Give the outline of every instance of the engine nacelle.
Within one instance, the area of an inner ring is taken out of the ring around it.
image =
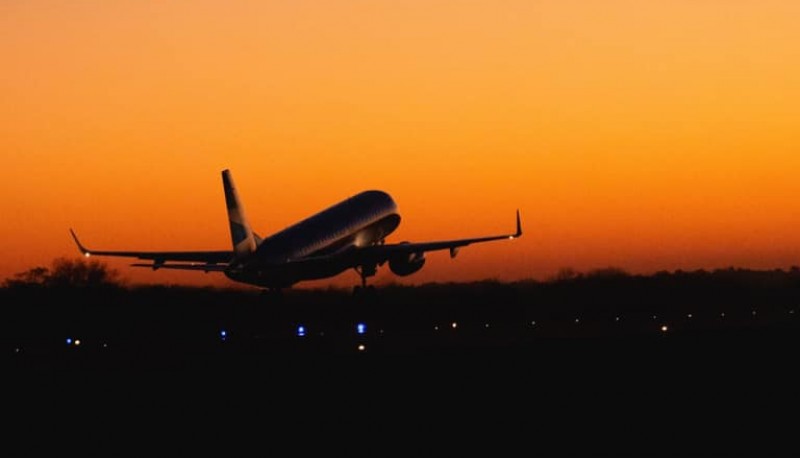
[[[424,252],[420,252],[418,253],[413,253],[406,255],[400,255],[389,259],[389,269],[395,274],[399,276],[408,276],[420,270],[424,265],[426,260]]]

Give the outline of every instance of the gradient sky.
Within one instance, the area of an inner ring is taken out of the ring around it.
[[[230,245],[219,171],[231,168],[254,228],[264,236],[363,189],[381,188],[394,196],[404,220],[390,241],[443,239],[512,232],[514,209],[521,208],[526,235],[519,240],[466,247],[453,262],[445,252],[430,254],[425,269],[401,280],[382,268],[375,283],[546,278],[564,266],[583,271],[613,265],[635,273],[716,267],[786,268],[800,261],[800,3],[795,0],[414,1],[334,0],[141,2],[131,1],[0,1],[0,154],[4,175],[0,185],[0,279],[60,256],[78,256],[67,230],[73,226],[90,247],[112,249],[227,249]],[[127,260],[107,260],[130,281],[230,285],[221,275],[129,269]],[[332,280],[305,285],[355,284],[358,275],[348,272]]]

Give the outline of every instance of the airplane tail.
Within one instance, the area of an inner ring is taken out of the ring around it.
[[[222,170],[223,184],[232,240],[234,252],[237,258],[245,256],[255,251],[258,244],[257,236],[253,232],[245,215],[245,213],[229,170]]]

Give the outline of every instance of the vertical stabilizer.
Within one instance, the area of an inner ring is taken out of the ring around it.
[[[245,213],[229,170],[225,169],[222,173],[223,184],[231,234],[234,252],[237,258],[245,256],[255,251],[257,246],[256,239],[246,218]]]

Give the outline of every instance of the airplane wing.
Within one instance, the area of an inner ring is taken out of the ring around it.
[[[461,247],[473,244],[498,240],[519,238],[522,234],[522,231],[519,210],[516,211],[516,233],[510,234],[472,238],[459,239],[443,241],[436,241],[416,243],[406,242],[395,244],[388,244],[371,246],[360,249],[358,255],[376,262],[379,264],[387,260],[394,255],[418,253],[449,249],[451,258],[455,257]]]
[[[125,257],[129,257],[154,261],[153,265],[146,265],[149,267],[167,267],[162,264],[167,261],[201,262],[210,264],[225,263],[229,263],[233,258],[233,251],[172,251],[162,252],[140,251],[121,251],[91,250],[82,245],[74,231],[70,229],[71,234],[80,251],[84,256],[88,257],[92,255]],[[192,269],[195,270],[205,270],[203,269]]]
[[[337,262],[353,266],[372,264],[380,265],[387,261],[393,256],[449,249],[451,257],[455,257],[461,247],[477,243],[508,239],[515,239],[522,235],[521,221],[519,211],[516,212],[516,232],[512,234],[498,235],[492,236],[441,241],[421,242],[417,243],[405,242],[394,244],[375,245],[357,248],[353,247],[340,253],[320,256],[314,256],[291,260],[286,264],[296,267],[310,267],[318,265],[323,265]]]

